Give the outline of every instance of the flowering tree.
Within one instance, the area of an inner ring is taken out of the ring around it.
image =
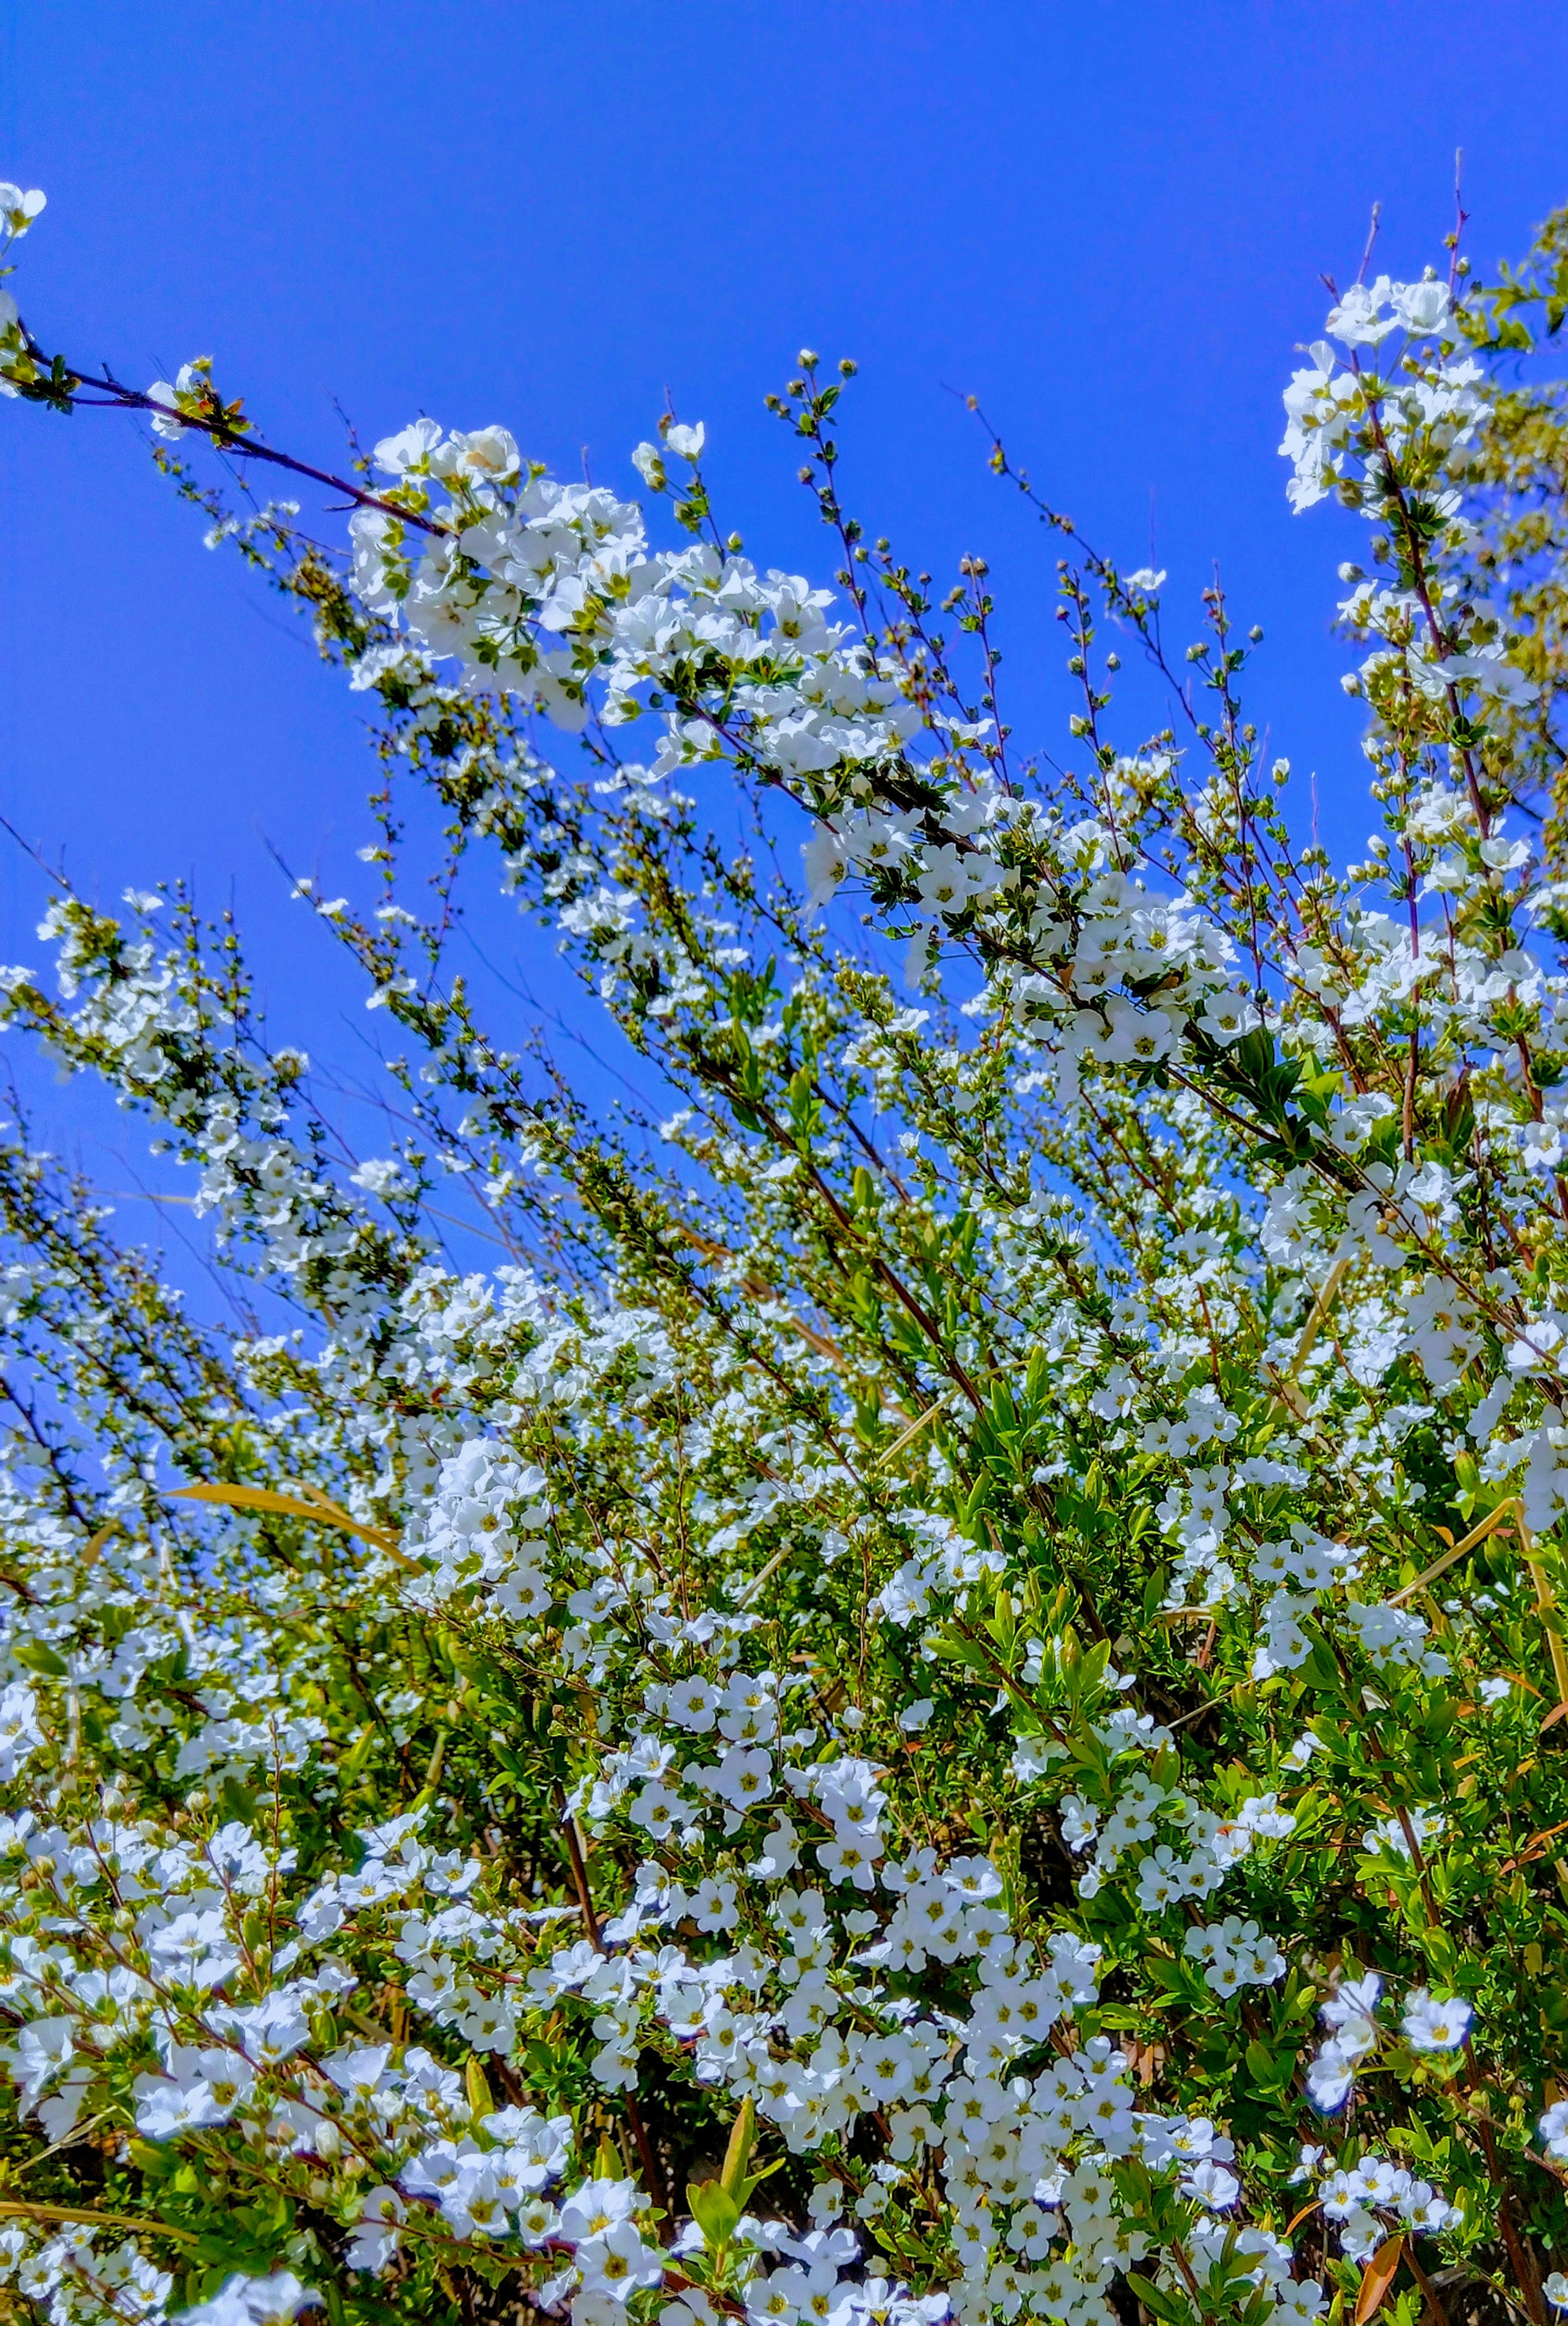
[[[144,393],[50,355],[0,293],[0,387],[45,408],[145,413],[165,474],[254,570],[298,604],[375,721],[366,898],[303,896],[390,1027],[391,1152],[357,1158],[318,1099],[307,1059],[264,1038],[234,933],[175,889],[102,914],[60,882],[42,930],[54,970],[4,972],[4,1018],[67,1070],[97,1074],[189,1172],[252,1326],[211,1331],[18,1121],[4,1133],[0,2057],[15,2098],[0,2140],[5,2298],[56,2321],[570,2318],[579,2326],[1076,2321],[1539,2320],[1567,2302],[1568,1657],[1560,1607],[1568,1500],[1568,1046],[1563,1028],[1565,414],[1515,357],[1557,331],[1568,297],[1568,212],[1516,277],[1354,284],[1285,394],[1293,503],[1337,500],[1368,522],[1366,564],[1341,567],[1379,832],[1359,868],[1300,844],[1240,697],[1252,647],[1215,589],[1184,662],[1163,643],[1160,573],[1123,572],[992,453],[1061,548],[1059,618],[1081,695],[1065,773],[1021,754],[1004,721],[984,563],[942,598],[845,511],[831,428],[842,385],[808,354],[777,399],[835,546],[836,593],[748,561],[710,507],[700,428],[666,418],[634,457],[654,510],[545,475],[502,430],[411,425],[338,479],[266,445],[201,360]],[[670,1095],[667,1120],[595,1119],[550,1064],[486,1028],[450,954],[467,880],[499,878]],[[225,502],[197,464],[204,447],[349,496],[345,555],[311,542],[292,502]],[[1111,637],[1168,685],[1169,726],[1136,745],[1113,732]],[[454,1175],[508,1256],[489,1276],[455,1272],[441,1239]],[[410,886],[417,799],[435,803],[441,842]],[[803,885],[772,852],[804,817]],[[0,187],[9,239],[43,202]]]

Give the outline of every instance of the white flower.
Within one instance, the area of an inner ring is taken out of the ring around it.
[[[834,1841],[819,1846],[816,1852],[818,1863],[832,1881],[851,1884],[859,1889],[869,1892],[876,1887],[875,1860],[880,1854],[879,1848],[851,1830],[841,1830]]]
[[[1218,1043],[1228,1046],[1261,1024],[1261,1018],[1251,998],[1244,993],[1227,991],[1210,995],[1195,1021],[1201,1029]]]
[[[610,2293],[622,2300],[635,2289],[658,2284],[663,2277],[664,2258],[660,2249],[645,2246],[635,2223],[628,2219],[609,2226],[600,2234],[579,2244],[575,2256],[585,2293]]]
[[[416,420],[394,435],[379,441],[374,448],[372,456],[376,467],[398,479],[413,470],[422,471],[428,465],[430,456],[441,441],[442,431],[439,423],[427,417]]]
[[[1183,2174],[1181,2184],[1183,2193],[1197,2199],[1211,2210],[1219,2211],[1228,2210],[1240,2194],[1239,2180],[1221,2163],[1210,2161],[1199,2163]]]
[[[0,249],[8,242],[22,238],[46,206],[48,197],[39,189],[23,190],[11,181],[0,181]]]
[[[689,463],[695,464],[703,451],[706,438],[705,424],[700,422],[691,425],[680,423],[672,424],[665,433],[664,441],[668,450]]]
[[[12,1682],[0,1694],[0,1782],[11,1782],[36,1751],[42,1746],[46,1739],[39,1720],[37,1698],[32,1689],[23,1682]]]
[[[218,2294],[181,2315],[181,2326],[289,2326],[307,2308],[320,2305],[321,2295],[305,2286],[292,2272],[284,2270],[262,2279],[236,2275],[228,2279]]]
[[[47,2082],[75,2056],[75,2023],[68,2016],[61,2015],[28,2022],[18,2030],[14,2042],[2,2053],[25,2098],[35,2099]]]
[[[250,2062],[237,2052],[174,2046],[169,2054],[167,2077],[141,2075],[134,2084],[137,2128],[146,2138],[163,2142],[190,2129],[226,2123],[249,2096],[255,2085],[255,2071]]]
[[[736,1810],[747,1810],[769,1799],[773,1789],[773,1764],[771,1754],[760,1747],[747,1747],[736,1744],[728,1751],[719,1767],[711,1772],[709,1781],[714,1792]]]
[[[445,443],[430,453],[431,473],[443,477],[455,475],[481,482],[509,483],[515,481],[520,469],[520,453],[515,441],[506,429],[494,424],[472,433],[454,432]]]
[[[1452,303],[1447,284],[1432,276],[1414,284],[1396,284],[1391,286],[1391,301],[1398,325],[1413,336],[1432,336],[1441,331],[1450,314]]]
[[[1326,318],[1325,329],[1344,345],[1376,347],[1396,326],[1396,318],[1381,313],[1390,298],[1391,285],[1387,275],[1378,275],[1371,284],[1353,284]]]
[[[641,2191],[631,2180],[598,2178],[582,2183],[563,2200],[561,2209],[561,2238],[572,2244],[603,2235],[607,2230],[628,2219],[647,2200]]]
[[[177,416],[175,409],[179,396],[198,394],[206,383],[204,373],[199,365],[190,363],[182,367],[174,384],[162,379],[153,381],[146,392],[150,399],[163,409],[151,415],[151,425],[154,433],[168,441],[179,440],[186,432],[186,423]]]
[[[1321,2005],[1320,2017],[1331,2028],[1341,2029],[1353,2020],[1369,2019],[1380,2001],[1384,1983],[1379,1974],[1371,1972],[1351,1980],[1341,1979]]]
[[[378,2273],[387,2268],[400,2248],[401,2239],[397,2225],[406,2217],[406,2208],[394,2188],[383,2183],[366,2191],[361,2200],[359,2216],[345,2249],[345,2264],[351,2269]]]
[[[849,859],[840,835],[830,825],[820,824],[810,840],[801,844],[809,902],[817,908],[830,902],[849,869]]]
[[[1396,2199],[1401,2218],[1413,2228],[1432,2236],[1438,2235],[1458,2217],[1458,2210],[1424,2181],[1414,2181]]]
[[[1274,2316],[1277,2326],[1314,2326],[1326,2304],[1327,2297],[1317,2282],[1301,2283],[1287,2280],[1273,2288],[1276,2305]]]
[[[1460,2049],[1465,2043],[1473,2016],[1472,2006],[1458,1998],[1434,1999],[1425,1988],[1412,1991],[1400,2024],[1412,2048],[1423,2052],[1441,2052]]]

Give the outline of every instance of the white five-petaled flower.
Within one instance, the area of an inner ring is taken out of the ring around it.
[[[1444,2052],[1461,2049],[1466,2042],[1473,2016],[1472,2006],[1458,1997],[1435,1998],[1423,1987],[1411,1993],[1400,2024],[1412,2048],[1423,2052]]]

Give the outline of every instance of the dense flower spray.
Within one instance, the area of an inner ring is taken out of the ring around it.
[[[1568,1069],[1559,848],[1565,424],[1554,389],[1499,382],[1496,362],[1561,322],[1559,219],[1522,276],[1352,284],[1285,391],[1291,502],[1358,511],[1369,545],[1341,571],[1379,833],[1350,871],[1298,841],[1239,695],[1250,653],[1217,588],[1183,665],[1163,644],[1160,574],[1098,557],[996,444],[991,458],[1062,545],[1060,613],[1081,697],[1063,775],[1021,756],[1003,718],[985,563],[971,558],[943,600],[844,511],[831,425],[844,382],[808,352],[777,399],[837,547],[834,588],[754,563],[710,509],[701,428],[668,415],[632,460],[651,505],[546,475],[502,428],[405,427],[339,480],[268,447],[202,358],[143,392],[49,356],[0,292],[0,387],[20,402],[143,412],[162,467],[226,543],[301,607],[374,720],[379,769],[365,899],[297,893],[364,976],[402,1126],[384,1155],[348,1155],[304,1057],[265,1038],[235,937],[176,889],[99,912],[60,883],[41,930],[53,965],[3,972],[4,1019],[149,1119],[249,1302],[242,1332],[211,1332],[18,1121],[0,1142],[5,1462],[0,1480],[0,2061],[13,2099],[0,2149],[0,2277],[51,2321],[570,2317],[575,2326],[1276,2320],[1547,2316],[1568,2262],[1567,1934]],[[595,1122],[558,1071],[482,1025],[450,946],[471,879],[498,879],[669,1094],[663,1121]],[[188,463],[205,443],[348,493],[342,558],[311,543],[287,501],[236,513]],[[1114,736],[1107,628],[1169,684],[1170,724],[1132,746]],[[440,1223],[461,1201],[507,1251],[489,1275],[453,1270]],[[409,805],[427,798],[443,827],[431,889],[410,879]],[[0,185],[3,241],[25,234],[43,198]],[[720,784],[762,834],[738,850]],[[769,868],[791,825],[801,879]]]

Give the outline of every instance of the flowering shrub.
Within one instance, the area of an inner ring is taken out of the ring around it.
[[[1160,574],[1101,558],[993,451],[1062,548],[1060,620],[1081,697],[1064,769],[1021,756],[998,708],[993,609],[979,559],[943,600],[845,511],[831,426],[842,384],[808,354],[778,399],[837,548],[835,590],[752,563],[710,508],[701,429],[669,416],[634,456],[652,508],[545,475],[504,431],[413,423],[339,480],[267,447],[202,359],[144,393],[49,356],[0,293],[0,385],[20,401],[146,413],[163,469],[226,543],[299,605],[372,718],[378,765],[365,899],[299,893],[389,1027],[390,1151],[349,1153],[304,1056],[266,1038],[234,934],[175,889],[101,913],[60,882],[41,932],[53,965],[4,972],[4,1019],[68,1071],[97,1074],[184,1168],[246,1321],[209,1329],[19,1121],[0,1141],[5,1419],[3,1537],[0,2267],[11,2300],[56,2321],[564,2318],[584,2326],[1061,2321],[1545,2318],[1568,2266],[1568,1664],[1560,1605],[1568,1513],[1568,896],[1561,860],[1564,422],[1556,390],[1498,368],[1563,320],[1563,217],[1519,276],[1352,284],[1285,393],[1292,502],[1337,501],[1368,523],[1367,564],[1341,568],[1379,832],[1359,868],[1303,844],[1239,692],[1253,649],[1215,588],[1183,665],[1163,644]],[[452,948],[476,871],[552,935],[669,1106],[595,1119],[543,1055],[485,1030]],[[313,545],[287,501],[236,513],[187,461],[205,443],[348,493],[345,556]],[[1113,637],[1168,684],[1170,725],[1137,744],[1113,733]],[[467,1197],[506,1262],[466,1276],[443,1257],[442,1214]],[[422,799],[442,827],[431,889],[406,878]],[[0,187],[11,239],[43,203]]]

